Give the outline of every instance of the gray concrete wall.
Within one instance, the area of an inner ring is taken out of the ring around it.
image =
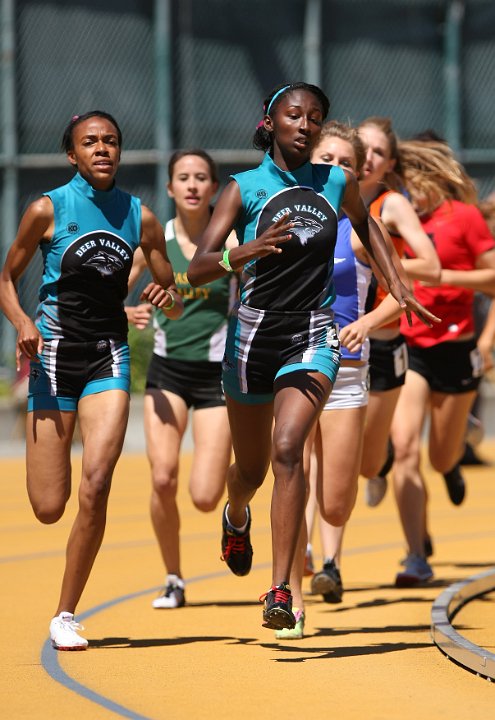
[[[0,456],[16,456],[24,454],[24,420],[22,414],[16,408],[11,401],[5,398],[0,398]],[[143,421],[143,395],[132,395],[129,421],[124,446],[124,452],[134,453],[145,452],[145,443]],[[481,411],[481,416],[485,429],[485,437],[495,437],[495,384],[485,380],[482,384],[480,393],[482,398]],[[190,423],[183,442],[183,450],[189,450],[193,447]],[[74,450],[80,449],[75,442]]]
[[[0,398],[0,456],[16,456],[23,455],[25,450],[24,435],[24,414],[9,398]],[[145,452],[145,442],[143,422],[143,395],[133,395],[131,399],[130,414],[124,445],[124,452],[133,453]],[[192,439],[190,427],[188,427],[183,442],[183,449],[189,451],[192,447]],[[81,450],[79,443],[74,442],[74,451]]]

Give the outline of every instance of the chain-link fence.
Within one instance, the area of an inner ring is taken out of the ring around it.
[[[119,174],[119,185],[142,198],[164,221],[169,211],[164,190],[167,159],[172,148],[196,146],[209,150],[219,163],[222,181],[232,172],[257,163],[259,155],[251,149],[252,134],[262,114],[262,100],[275,84],[302,79],[320,84],[331,99],[331,117],[358,122],[368,115],[390,115],[399,136],[406,137],[430,127],[449,140],[478,182],[482,198],[495,188],[495,138],[493,81],[495,66],[495,2],[487,0],[185,0],[50,0],[0,0],[2,100],[0,107],[0,190],[2,194],[2,255],[14,237],[17,220],[30,201],[44,191],[68,181],[71,171],[59,149],[63,129],[73,114],[99,108],[116,116],[124,132],[123,162]],[[41,266],[39,257],[30,266],[20,285],[21,300],[28,312],[34,313]],[[12,368],[13,337],[4,318],[0,318],[0,365]]]

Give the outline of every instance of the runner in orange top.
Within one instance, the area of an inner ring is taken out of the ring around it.
[[[397,152],[397,140],[389,118],[369,117],[359,125],[359,134],[366,147],[366,159],[360,177],[360,192],[372,215],[380,218],[391,236],[399,255],[403,258],[405,241],[414,255],[401,260],[410,279],[434,282],[438,280],[440,272],[440,263],[432,243],[423,230],[414,209],[402,190],[401,170]],[[371,506],[377,505],[384,496],[387,486],[386,475],[394,458],[388,453],[390,425],[408,364],[407,348],[397,320],[370,333],[370,394],[367,415],[361,473],[369,479],[366,490],[367,503]],[[370,309],[383,300],[382,291],[378,290],[374,299],[371,295]]]

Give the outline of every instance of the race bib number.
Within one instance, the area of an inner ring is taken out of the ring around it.
[[[482,356],[478,348],[474,348],[470,353],[470,360],[472,368],[472,372],[473,378],[481,377],[483,373],[483,363]]]
[[[404,375],[408,368],[408,355],[406,343],[403,343],[393,351],[394,367],[395,376],[398,378]]]

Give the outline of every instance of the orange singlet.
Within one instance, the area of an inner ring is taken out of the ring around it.
[[[390,195],[396,192],[392,190],[385,190],[373,200],[369,206],[369,212],[371,216],[380,219],[385,199]],[[390,236],[394,246],[400,258],[403,258],[405,242],[402,237],[389,231]],[[371,309],[375,309],[382,301],[388,293],[376,282],[375,294]],[[400,318],[382,326],[384,328],[399,328],[400,324]]]

